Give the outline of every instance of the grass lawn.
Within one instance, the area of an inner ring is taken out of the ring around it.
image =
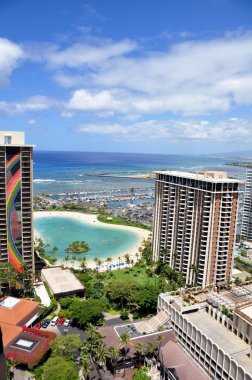
[[[114,279],[121,280],[133,280],[142,285],[146,285],[148,284],[155,285],[155,281],[157,284],[158,280],[157,277],[149,277],[146,273],[144,268],[143,268],[136,267],[131,270],[129,269],[122,269],[114,270],[113,273],[114,277],[105,280],[107,284],[108,283]]]
[[[149,231],[152,231],[152,228],[141,224],[137,222],[133,222],[125,219],[119,216],[115,216],[108,214],[99,214],[97,218],[98,220],[98,221],[109,224],[122,225],[135,227],[145,229]],[[111,219],[107,219],[108,217],[113,218]]]

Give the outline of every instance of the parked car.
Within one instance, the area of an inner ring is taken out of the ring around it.
[[[50,319],[46,319],[43,323],[41,327],[43,328],[47,328],[50,323]]]
[[[34,327],[34,329],[38,329],[36,330],[40,329],[43,324],[44,323],[41,322],[37,323]]]
[[[50,321],[51,326],[55,326],[57,323],[59,319],[58,316],[55,316],[51,321],[51,323]]]
[[[70,324],[70,320],[69,319],[65,319],[64,324],[65,327],[68,327]]]
[[[57,323],[58,326],[64,325],[63,324],[65,320],[65,318],[60,318]]]

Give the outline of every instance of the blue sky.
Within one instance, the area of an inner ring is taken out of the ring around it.
[[[210,153],[247,150],[252,146],[252,0],[95,0],[91,1],[45,0],[0,0],[0,125],[2,130],[25,130],[26,142],[35,144],[39,150],[65,150],[164,153]]]

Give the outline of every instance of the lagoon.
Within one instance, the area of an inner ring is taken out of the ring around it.
[[[51,248],[55,246],[59,249],[55,257],[58,260],[63,260],[66,255],[71,258],[71,254],[66,253],[65,250],[72,241],[83,240],[87,242],[90,247],[89,251],[74,255],[79,258],[86,256],[90,263],[96,256],[105,261],[109,257],[113,258],[125,255],[126,253],[133,254],[141,244],[143,237],[147,236],[148,232],[130,227],[109,225],[101,223],[97,220],[95,215],[88,215],[70,212],[36,212],[34,220],[35,236],[41,237],[46,244],[50,244],[50,248],[46,250],[48,254]]]

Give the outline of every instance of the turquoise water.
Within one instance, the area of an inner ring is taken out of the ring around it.
[[[131,231],[109,228],[93,224],[89,224],[69,217],[40,217],[34,217],[34,223],[35,231],[38,231],[38,233],[46,244],[50,244],[50,248],[55,246],[59,249],[55,257],[57,259],[62,259],[68,255],[71,259],[71,254],[66,253],[65,250],[71,242],[79,240],[79,241],[83,240],[87,242],[90,248],[90,250],[84,253],[76,254],[76,257],[80,258],[85,255],[88,260],[92,260],[96,256],[103,260],[109,257],[118,256],[122,253],[126,254],[129,249],[134,247],[138,243],[139,239],[137,234]],[[51,250],[49,249],[47,253]]]

